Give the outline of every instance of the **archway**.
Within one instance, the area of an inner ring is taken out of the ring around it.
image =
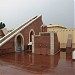
[[[18,52],[22,52],[20,51],[24,50],[24,38],[22,34],[20,33],[16,35],[15,38],[15,51]]]
[[[32,36],[36,34],[35,33],[33,29],[31,29],[29,33],[29,42],[32,42]]]
[[[29,33],[29,44],[28,45],[29,51],[32,51],[32,40],[33,40],[32,36],[36,34],[35,33],[33,29],[31,29]]]
[[[32,30],[30,33],[30,42],[32,42],[32,35],[34,35],[34,32]]]

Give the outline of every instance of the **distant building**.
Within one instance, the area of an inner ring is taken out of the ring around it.
[[[52,24],[51,25],[47,25],[47,32],[56,32],[58,37],[58,39],[60,43],[60,48],[66,48],[67,44],[67,41],[70,34],[72,41],[72,48],[75,48],[75,28],[68,28],[61,25],[58,25],[54,24],[56,25]]]

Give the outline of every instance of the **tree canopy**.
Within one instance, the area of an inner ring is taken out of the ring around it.
[[[5,27],[5,23],[1,22],[0,23],[0,29],[4,28]]]

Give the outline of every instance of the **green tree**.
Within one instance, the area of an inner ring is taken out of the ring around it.
[[[5,27],[5,23],[1,22],[0,23],[0,29],[4,28]]]

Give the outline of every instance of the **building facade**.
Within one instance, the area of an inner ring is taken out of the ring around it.
[[[27,52],[31,51],[31,53],[39,54],[48,55],[54,55],[60,51],[60,47],[62,50],[62,48],[67,49],[65,48],[69,49],[67,48],[71,49],[67,51],[66,49],[66,52],[72,54],[72,48],[75,48],[75,43],[74,38],[73,34],[74,36],[74,32],[75,30],[73,29],[69,29],[65,27],[58,25],[44,25],[42,20],[42,16],[36,16],[34,17],[27,22],[22,25],[19,27],[13,30],[4,36],[0,39],[0,55],[3,54],[14,52],[16,52],[29,51]]]
[[[54,55],[60,51],[60,43],[58,42],[58,38],[56,33],[52,32],[51,33],[45,32],[40,32],[39,35],[37,35],[33,36],[33,42],[32,49],[32,53],[40,54],[47,55]]]
[[[27,46],[28,44],[31,40],[30,36],[33,35],[38,35],[40,31],[40,28],[43,23],[42,21],[42,17],[40,16],[36,17],[38,16],[35,17],[31,19],[26,23],[19,27],[8,33],[7,35],[0,39],[0,54],[8,53],[13,52],[18,52],[19,50],[27,50]],[[33,34],[32,35],[32,33],[33,33]],[[20,49],[20,48],[21,48],[22,49]]]
[[[75,48],[75,39],[74,41],[75,33],[75,28],[68,28],[61,25],[47,25],[47,32],[56,32],[57,33],[58,39],[60,43],[60,48],[62,48],[66,49],[69,37],[70,36],[71,36],[72,44],[72,48]]]

